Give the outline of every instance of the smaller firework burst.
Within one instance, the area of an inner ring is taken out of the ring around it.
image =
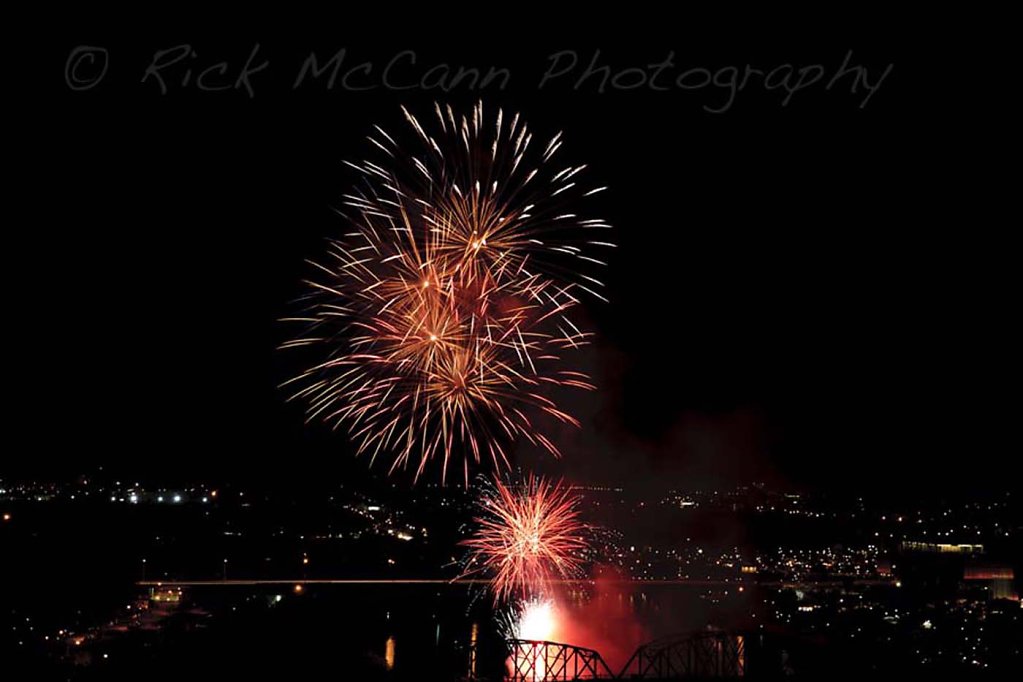
[[[469,551],[464,575],[481,574],[491,575],[491,589],[495,602],[519,597],[528,600],[549,595],[552,581],[574,577],[580,573],[584,555],[588,547],[586,527],[579,519],[576,496],[561,482],[553,483],[530,474],[520,486],[511,486],[498,479],[484,493],[479,504],[480,516],[475,519],[478,529],[474,535],[462,543]]]

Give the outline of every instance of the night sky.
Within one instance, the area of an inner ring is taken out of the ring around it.
[[[286,404],[276,385],[298,369],[293,359],[274,349],[291,331],[275,320],[292,312],[306,266],[345,225],[332,209],[357,178],[341,161],[364,157],[371,125],[401,126],[400,104],[425,114],[436,100],[466,108],[481,97],[489,109],[518,110],[543,137],[565,131],[564,158],[588,164],[593,181],[611,186],[599,205],[619,244],[606,275],[610,303],[585,306],[597,342],[578,358],[601,389],[563,403],[584,421],[581,431],[558,433],[566,459],[542,467],[572,480],[680,487],[760,481],[814,490],[908,492],[1008,485],[1004,472],[1018,451],[1018,296],[1011,286],[1019,250],[1008,248],[1010,155],[995,74],[894,38],[824,32],[810,42],[709,30],[697,22],[628,42],[553,32],[495,38],[426,34],[380,39],[354,21],[305,40],[236,31],[203,39],[189,32],[118,39],[82,28],[37,44],[8,128],[14,190],[8,198],[9,368],[5,476],[69,475],[100,466],[128,476],[288,481],[365,479],[366,462],[353,460],[346,435],[304,425],[301,406]],[[597,91],[594,80],[576,90],[569,76],[537,89],[552,53],[569,49],[618,69],[659,63],[674,49],[675,69],[823,64],[830,79],[848,53],[875,78],[891,63],[894,67],[864,107],[845,79],[827,92],[821,84],[793,94],[750,85],[720,114],[727,93],[722,89]],[[506,88],[394,91],[292,86],[303,61],[314,49],[323,61],[344,46],[350,67],[371,61],[375,72],[404,49],[418,52],[410,78],[437,64],[508,68]],[[212,93],[179,86],[187,63],[202,68],[224,59],[236,75],[256,43],[270,66],[252,77],[253,98],[244,88]],[[69,53],[83,43],[109,49],[110,70],[95,88],[73,92],[63,77]],[[189,41],[199,56],[170,70],[167,95],[154,80],[140,82],[154,52]],[[537,453],[521,451],[519,463],[534,463]]]

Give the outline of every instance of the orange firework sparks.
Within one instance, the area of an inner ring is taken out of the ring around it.
[[[532,135],[517,116],[508,124],[500,111],[495,126],[484,126],[481,103],[469,117],[457,118],[451,109],[435,108],[439,131],[432,135],[406,110],[405,115],[415,133],[412,149],[404,149],[380,127],[369,140],[387,156],[385,165],[372,161],[352,165],[369,179],[368,190],[346,196],[347,205],[356,211],[349,234],[331,243],[328,261],[314,264],[317,275],[306,282],[312,290],[306,315],[288,319],[306,324],[309,332],[283,346],[321,348],[327,355],[285,384],[297,387],[291,397],[307,401],[309,418],[348,428],[361,453],[392,456],[391,471],[414,464],[417,479],[431,459],[440,459],[444,478],[453,454],[460,453],[466,483],[470,465],[488,459],[498,468],[507,465],[506,444],[520,438],[557,456],[557,447],[533,424],[538,413],[575,426],[576,420],[553,403],[544,390],[551,385],[593,389],[585,374],[559,367],[563,351],[586,344],[589,337],[568,317],[580,290],[601,298],[599,281],[584,273],[588,265],[604,263],[586,250],[612,245],[584,235],[609,226],[599,219],[582,219],[559,208],[568,197],[593,194],[576,186],[583,166],[556,168],[552,161],[561,144],[559,133],[543,150],[531,149]]]
[[[528,600],[549,595],[552,580],[566,578],[579,573],[588,544],[585,538],[586,527],[578,519],[577,498],[562,483],[552,483],[530,475],[520,488],[514,489],[499,480],[483,497],[480,504],[482,515],[475,520],[479,525],[477,532],[462,543],[471,551],[466,563],[466,574],[484,573],[491,575],[491,588],[495,601],[517,597]]]

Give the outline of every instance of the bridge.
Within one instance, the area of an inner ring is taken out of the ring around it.
[[[511,670],[506,679],[512,682],[557,681],[604,679],[615,679],[614,675],[597,651],[556,642],[512,639],[507,640]]]
[[[639,646],[617,677],[624,679],[734,678],[746,676],[746,666],[745,636],[732,635],[721,632],[702,632],[693,634],[662,639]]]
[[[745,636],[716,631],[695,633],[660,639],[640,646],[617,674],[612,671],[597,651],[556,642],[513,639],[507,640],[510,672],[505,679],[514,682],[593,680],[635,680],[732,679],[747,676]]]
[[[344,578],[220,578],[184,578],[146,579],[135,581],[136,586],[144,587],[241,587],[303,584],[308,585],[490,585],[492,580],[485,578],[398,578],[376,579]],[[750,586],[793,589],[807,589],[853,585],[866,586],[891,586],[896,584],[895,578],[869,578],[834,580],[796,581],[782,580],[749,582],[723,579],[638,579],[627,578],[601,581],[607,584],[658,586],[678,585],[734,588]],[[593,585],[593,579],[553,579],[551,584],[578,585]]]

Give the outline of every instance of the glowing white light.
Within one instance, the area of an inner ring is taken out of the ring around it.
[[[547,641],[553,638],[556,621],[554,615],[554,606],[551,600],[534,599],[525,604],[517,627],[517,635],[519,639]]]

